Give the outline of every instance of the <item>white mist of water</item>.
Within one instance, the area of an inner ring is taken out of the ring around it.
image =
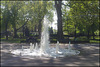
[[[41,36],[41,40],[40,45],[41,43],[40,50],[42,53],[46,53],[50,46],[49,43],[50,43],[49,40],[49,33],[48,29],[49,25],[48,26],[49,22],[48,24],[49,21],[46,19],[46,15],[44,18],[43,26],[43,30]]]
[[[63,57],[67,55],[76,55],[80,53],[79,51],[73,50],[72,50],[70,46],[70,41],[69,44],[68,49],[60,48],[58,40],[56,46],[55,47],[51,47],[49,39],[49,33],[48,29],[49,25],[48,26],[49,22],[46,17],[45,15],[43,22],[43,30],[41,34],[40,49],[37,43],[36,44],[35,46],[33,43],[33,46],[31,42],[30,44],[30,48],[27,49],[23,48],[23,47],[22,45],[22,49],[13,50],[10,52],[17,55],[26,56],[34,56],[32,57],[36,56],[39,57],[37,56],[42,57],[42,56],[49,57]]]

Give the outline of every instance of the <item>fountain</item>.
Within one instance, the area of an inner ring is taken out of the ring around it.
[[[37,43],[35,45],[31,43],[30,44],[30,48],[24,49],[22,45],[22,49],[19,49],[13,50],[10,52],[16,55],[26,56],[30,56],[35,57],[33,56],[40,57],[55,57],[53,58],[58,57],[63,57],[67,55],[76,55],[80,53],[78,50],[72,50],[70,45],[70,41],[68,47],[68,49],[62,48],[60,48],[59,43],[59,41],[57,41],[57,43],[55,47],[51,47],[49,39],[48,23],[48,19],[47,21],[46,17],[45,15],[43,25],[43,30],[41,35],[40,48]]]

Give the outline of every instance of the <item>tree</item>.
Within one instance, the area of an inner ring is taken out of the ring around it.
[[[25,30],[25,36],[29,37],[29,33],[30,33],[28,28],[27,27],[26,25]]]
[[[17,38],[18,37],[17,32],[16,25],[18,18],[18,10],[16,4],[17,3],[14,3],[11,8],[11,19],[12,19],[11,23],[14,30],[14,38]]]
[[[10,26],[10,17],[11,19],[10,15],[10,11],[8,5],[8,3],[6,2],[4,3],[5,7],[4,5],[5,9],[4,7],[2,14],[3,19],[2,17],[1,28],[4,29],[5,29],[6,34],[5,32],[6,38],[7,41],[8,39],[8,29],[7,31],[9,24]]]
[[[89,35],[92,34],[97,30],[98,30],[98,26],[99,28],[98,23],[99,25],[98,19],[99,21],[98,16],[99,16],[98,13],[99,15],[98,10],[99,10],[98,7],[98,1],[67,1],[69,2],[65,4],[66,7],[66,5],[70,7],[70,9],[68,13],[68,14],[71,19],[69,19],[73,22],[74,22],[76,30],[78,30],[75,32],[79,31],[79,33],[84,33],[88,35],[87,37],[89,40]],[[63,15],[64,19],[67,19],[66,15]],[[67,24],[66,22],[65,24]],[[66,14],[66,11],[65,12]]]
[[[62,24],[62,13],[61,8],[62,0],[60,1],[55,1],[55,5],[57,13],[58,20],[57,21],[58,30],[57,34],[58,38],[58,41],[61,41],[63,39],[63,35]]]
[[[40,36],[42,35],[40,34],[41,32],[43,19],[45,15],[47,15],[47,19],[50,19],[48,20],[53,21],[52,18],[53,20],[53,15],[52,11],[49,10],[52,10],[52,1],[8,1],[10,2],[7,1],[9,7],[10,17],[9,16],[10,20],[9,18],[10,22],[9,20],[10,23],[7,25],[10,25],[10,28],[6,28],[9,29],[11,32],[11,29],[13,29],[14,37],[16,38],[17,37],[17,33],[18,31],[22,31],[22,27],[23,28],[23,30],[26,25],[29,30],[33,30],[35,29],[33,28],[38,29],[39,35]],[[2,5],[5,6],[5,3],[4,5],[2,0]],[[8,19],[5,18],[1,18],[6,20]],[[3,22],[1,20],[1,22],[3,26]],[[2,12],[4,12],[3,10]]]
[[[52,12],[53,8],[52,3],[53,5],[52,1],[38,1],[34,2],[35,6],[33,10],[34,10],[35,15],[36,16],[32,18],[34,18],[33,23],[34,21],[37,28],[38,28],[39,38],[41,37],[42,25],[43,20],[45,15],[46,15],[47,19],[52,22],[53,20],[53,13]],[[34,27],[35,27],[35,26],[34,25]]]

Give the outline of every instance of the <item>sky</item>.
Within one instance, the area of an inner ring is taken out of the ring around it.
[[[52,12],[54,13],[54,17],[53,18],[54,20],[52,24],[50,25],[54,28],[53,29],[57,30],[57,16],[56,11]]]
[[[53,28],[53,29],[57,30],[57,14],[56,10],[52,13],[54,13],[54,17],[53,18],[54,20],[51,25]],[[61,1],[65,4],[67,1]],[[70,10],[68,8],[65,9]],[[62,7],[63,9],[63,6]]]

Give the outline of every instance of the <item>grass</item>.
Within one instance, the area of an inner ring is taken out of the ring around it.
[[[12,43],[21,43],[19,42],[26,39],[14,38],[10,38],[12,37],[8,38],[8,40],[5,39],[7,38],[1,38],[1,41]]]
[[[52,41],[57,41],[57,39],[52,39]]]
[[[100,43],[100,41],[92,40],[88,41],[91,43]]]
[[[95,36],[95,39],[92,38],[94,37],[90,37],[90,40],[89,38],[88,40],[86,36],[81,36],[83,37],[77,37],[76,41],[89,41],[89,43],[100,43],[100,40],[99,36]],[[69,40],[74,41],[74,37],[71,39]]]
[[[95,38],[94,40],[92,36],[90,39],[90,43],[100,43],[100,37],[99,36],[95,36]]]
[[[92,38],[94,37],[90,37],[90,39],[88,40],[86,36],[82,36],[84,37],[77,37],[77,41],[89,41],[90,44],[91,43],[100,43],[100,41],[99,38],[100,40],[99,36],[95,36],[95,39]],[[13,38],[9,37],[7,41],[6,38],[1,38],[1,41],[3,41],[11,43],[20,43],[20,41],[25,41],[27,39],[23,38],[24,39],[17,38]],[[52,41],[57,41],[57,39],[52,39]],[[71,39],[69,40],[74,41],[74,37]],[[38,39],[39,41],[41,40],[39,39]]]

